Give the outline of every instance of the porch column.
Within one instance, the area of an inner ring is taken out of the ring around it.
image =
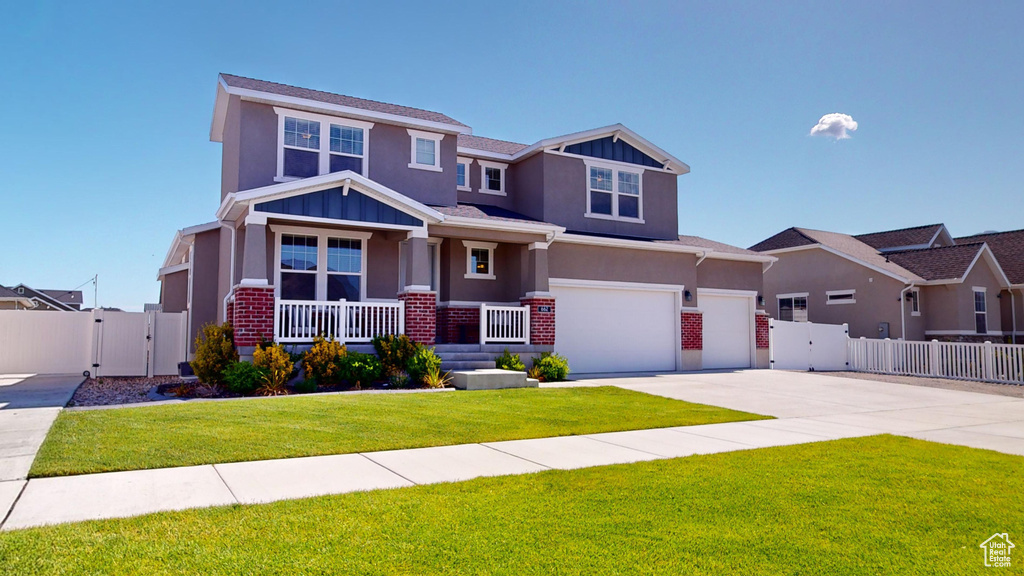
[[[274,340],[274,290],[268,279],[267,266],[266,218],[264,214],[252,213],[246,217],[244,248],[242,262],[242,277],[234,292],[234,301],[231,312],[235,343],[242,356],[249,356],[260,340]]]
[[[553,346],[555,342],[555,300],[550,291],[549,285],[547,243],[539,242],[530,244],[526,248],[524,277],[524,289],[525,295],[520,300],[520,305],[530,307],[530,345],[540,345]]]
[[[407,285],[401,288],[399,299],[405,303],[405,332],[412,340],[428,346],[435,344],[437,333],[437,303],[436,293],[430,289],[431,277],[426,227],[410,232],[407,239],[407,252],[405,276]]]
[[[429,249],[426,234],[414,236],[410,235],[407,241],[407,252],[405,276],[406,286],[402,287],[402,291],[430,291],[431,277],[429,257]]]

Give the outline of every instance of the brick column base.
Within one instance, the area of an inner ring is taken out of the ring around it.
[[[533,297],[535,298],[520,298],[520,305],[530,307],[530,345],[548,345],[553,346],[555,342],[555,298]]]
[[[405,332],[412,340],[424,345],[434,345],[436,340],[437,310],[435,292],[406,292],[397,297],[405,303]]]
[[[479,342],[480,307],[456,307],[448,306],[437,308],[437,342],[450,343],[471,344]]]
[[[703,350],[703,329],[702,314],[698,312],[681,312],[681,346],[683,350]]]
[[[768,316],[764,314],[760,314],[755,317],[756,349],[765,349],[769,348],[769,325]]]
[[[274,288],[240,286],[235,289],[233,304],[229,304],[230,315],[234,331],[234,339],[236,347],[254,347],[262,340],[272,340],[274,336]]]

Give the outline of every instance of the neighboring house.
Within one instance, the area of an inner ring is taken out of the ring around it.
[[[527,352],[553,350],[568,356],[574,372],[691,369],[767,365],[767,318],[757,304],[763,269],[775,258],[700,238],[679,235],[677,177],[690,171],[687,165],[621,124],[542,140],[530,145],[474,136],[468,126],[439,113],[223,74],[219,77],[210,138],[223,144],[221,193],[215,221],[179,230],[159,273],[163,311],[189,310],[191,335],[205,323],[231,320],[243,356],[262,338],[306,345],[316,333],[347,327],[347,342],[365,342],[374,334],[401,326],[412,339],[452,351],[448,344],[528,344]]]
[[[35,308],[36,305],[31,298],[23,294],[19,294],[15,291],[0,285],[0,310],[26,310]]]
[[[78,290],[48,290],[34,289],[23,284],[19,284],[6,289],[14,294],[20,300],[4,298],[0,292],[0,309],[29,309],[39,311],[80,311],[83,300],[83,293]],[[10,304],[13,302],[20,302],[17,304]]]
[[[764,276],[764,292],[768,300],[768,311],[779,319],[835,324],[848,323],[851,337],[884,338],[904,338],[909,340],[992,341],[1014,340],[1015,326],[1010,311],[1015,306],[1013,287],[992,247],[985,241],[972,238],[954,240],[942,224],[852,236],[846,234],[792,227],[753,246],[752,250],[780,258]]]
[[[986,233],[954,239],[957,244],[985,242],[992,251],[1011,284],[1009,294],[1003,292],[1000,301],[1002,311],[1001,318],[1004,333],[1008,330],[1013,332],[1012,340],[1018,343],[1024,343],[1024,229],[1014,231]]]

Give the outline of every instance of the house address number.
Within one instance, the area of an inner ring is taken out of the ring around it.
[[[538,306],[537,309],[539,313],[550,313],[551,311],[551,306],[547,305],[547,306],[543,305],[542,306]]]

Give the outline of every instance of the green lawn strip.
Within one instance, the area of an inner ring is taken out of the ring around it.
[[[373,451],[689,425],[761,419],[766,417],[711,406],[689,403],[613,387],[588,388],[524,389],[495,391],[307,396],[210,402],[92,411],[62,411],[33,464],[31,476],[37,477]]]
[[[987,573],[979,544],[997,531],[1024,536],[1024,458],[891,436],[871,437],[569,471],[558,471],[274,503],[268,505],[223,507],[0,533],[0,558],[5,574],[351,574],[960,574]],[[1013,568],[999,573],[1022,573],[1015,554]]]

